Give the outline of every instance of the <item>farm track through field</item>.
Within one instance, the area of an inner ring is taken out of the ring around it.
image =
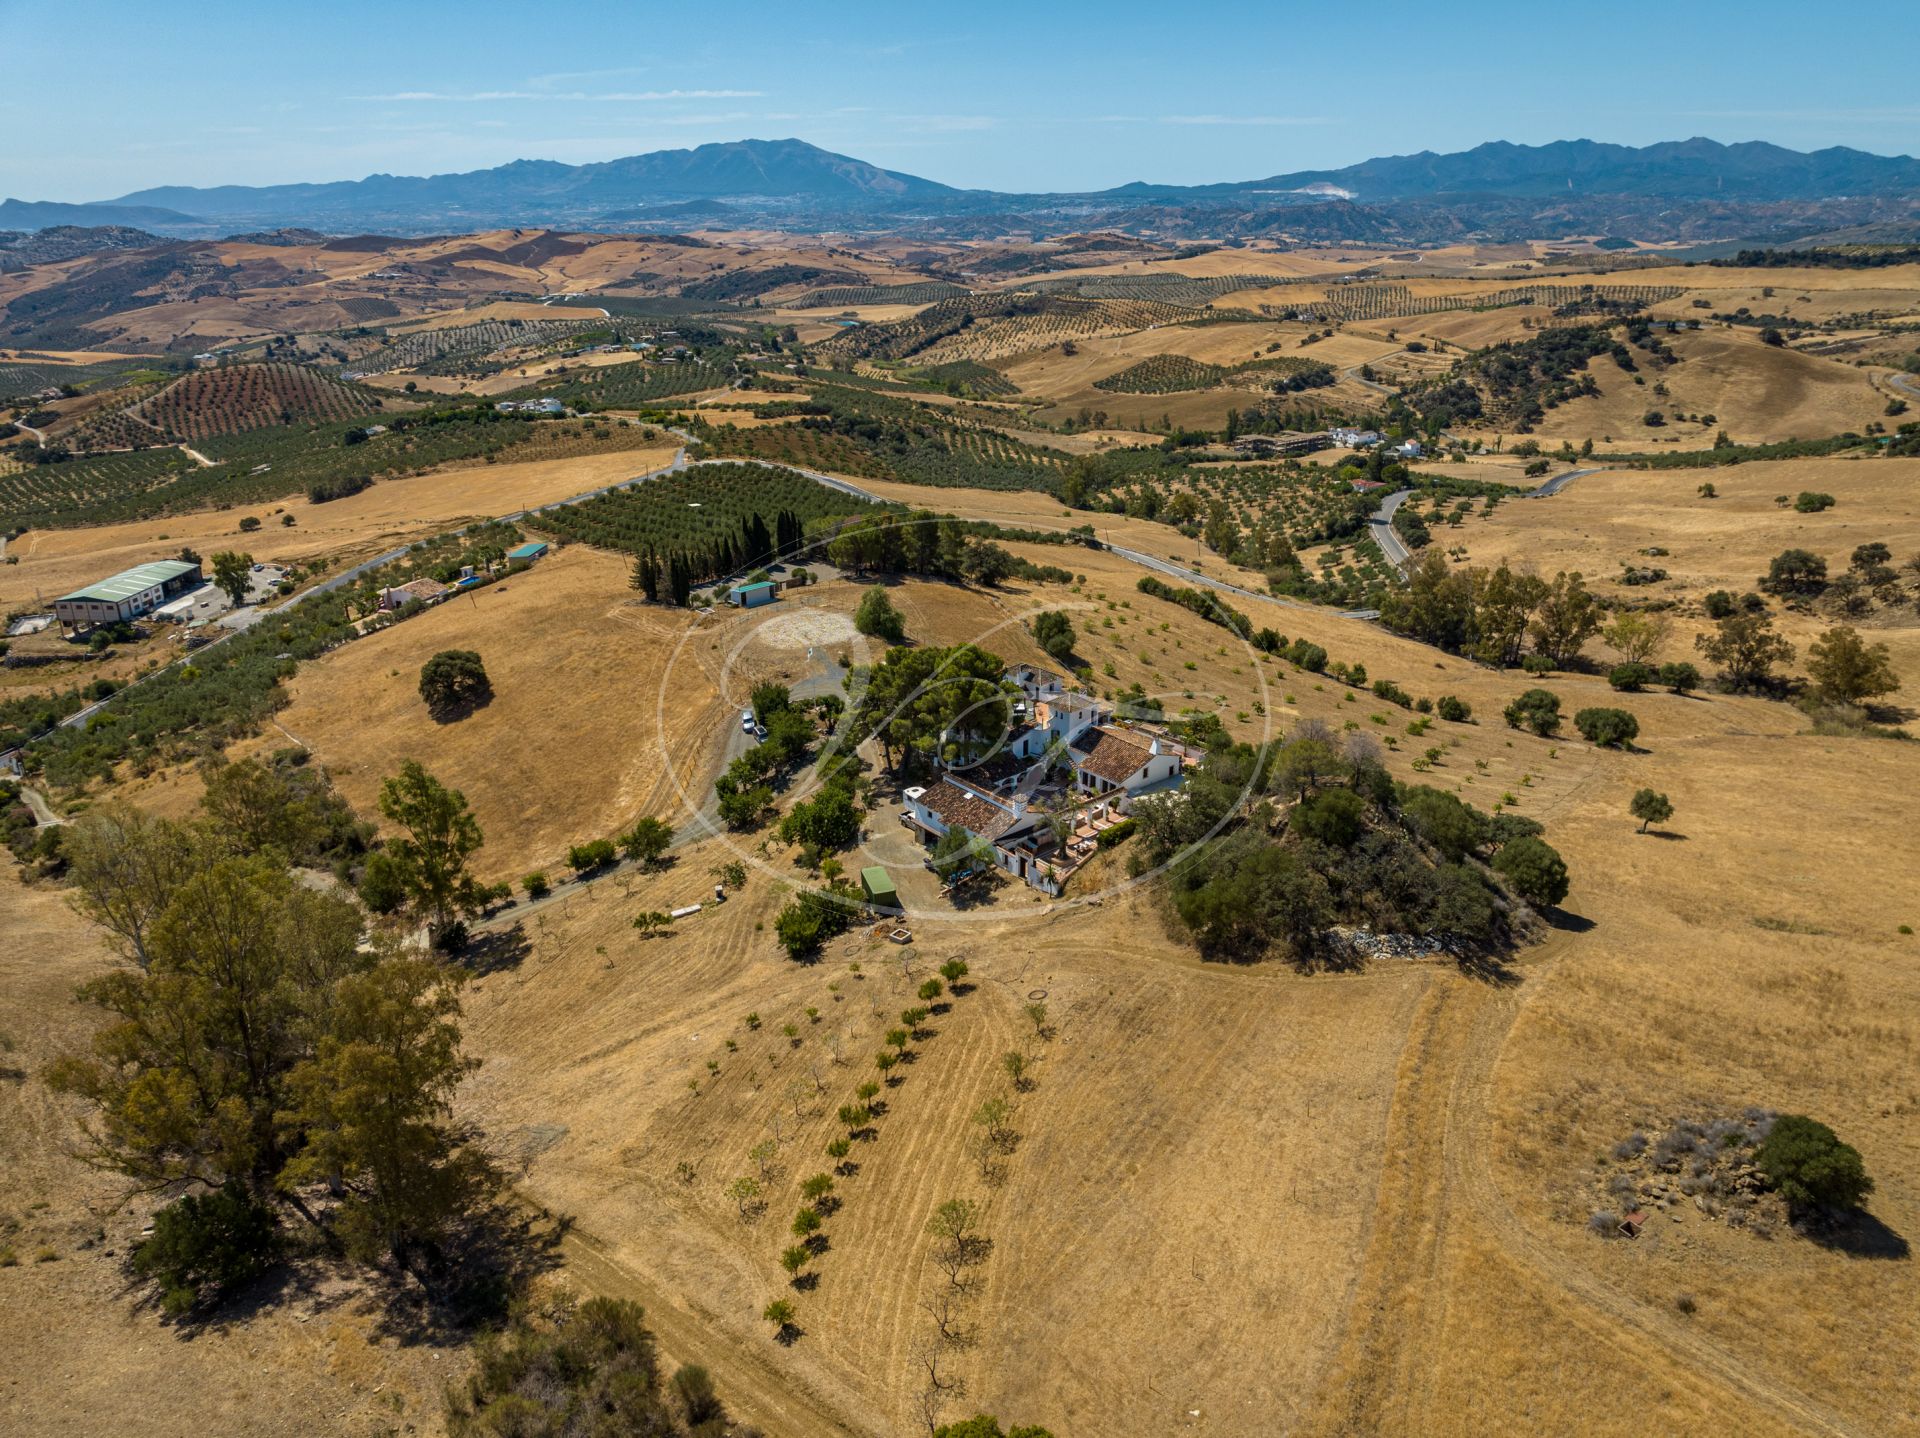
[[[1681,1362],[1689,1372],[1721,1384],[1776,1418],[1806,1431],[1852,1438],[1865,1432],[1818,1400],[1771,1380],[1746,1361],[1700,1335],[1698,1331],[1628,1295],[1535,1236],[1509,1207],[1494,1177],[1491,1159],[1491,1100],[1494,1070],[1521,1005],[1517,993],[1486,990],[1478,1008],[1467,1017],[1470,1033],[1446,1100],[1446,1190],[1452,1202],[1488,1225],[1506,1254],[1530,1269],[1535,1278],[1557,1287],[1609,1323],[1599,1331],[1603,1341],[1621,1343],[1623,1331],[1647,1348]]]
[[[1621,1290],[1533,1233],[1510,1207],[1493,1174],[1491,1106],[1494,1074],[1527,990],[1549,975],[1574,942],[1562,935],[1527,964],[1522,983],[1505,989],[1463,978],[1443,977],[1421,999],[1396,1081],[1385,1172],[1368,1237],[1368,1253],[1329,1388],[1321,1394],[1321,1429],[1341,1434],[1419,1433],[1444,1416],[1423,1410],[1437,1388],[1432,1370],[1448,1362],[1446,1322],[1461,1274],[1448,1262],[1466,1226],[1478,1225],[1527,1280],[1570,1301],[1567,1315],[1601,1344],[1625,1350],[1651,1373],[1673,1363],[1704,1384],[1729,1390],[1745,1402],[1798,1430],[1850,1438],[1865,1431],[1817,1400],[1773,1380],[1744,1359]]]

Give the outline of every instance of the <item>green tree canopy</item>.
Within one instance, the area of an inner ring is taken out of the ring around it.
[[[1840,1140],[1831,1127],[1802,1115],[1783,1115],[1777,1118],[1756,1152],[1756,1163],[1793,1210],[1853,1208],[1872,1192],[1873,1186],[1858,1150]]]
[[[454,717],[488,701],[492,695],[491,685],[480,655],[476,651],[451,649],[437,652],[423,666],[420,673],[419,691],[430,712],[438,719]]]
[[[1889,647],[1883,643],[1867,644],[1851,626],[1839,626],[1825,632],[1808,647],[1807,669],[1822,696],[1837,703],[1855,704],[1893,692],[1902,686],[1891,664]]]
[[[895,645],[905,639],[905,621],[884,586],[876,583],[865,590],[855,615],[855,627],[861,634],[882,639]]]
[[[1030,623],[1031,632],[1039,647],[1057,661],[1065,662],[1071,656],[1077,637],[1071,619],[1064,611],[1052,610],[1037,613]]]
[[[1523,837],[1504,844],[1494,856],[1493,867],[1520,897],[1536,907],[1552,907],[1564,900],[1569,890],[1567,867],[1558,852],[1537,837]]]
[[[384,782],[379,803],[384,817],[404,831],[386,847],[398,865],[399,876],[412,902],[426,920],[436,943],[449,941],[461,914],[477,912],[485,898],[467,868],[467,859],[485,843],[482,832],[461,791],[446,788],[415,760],[406,760],[398,774]]]
[[[1674,807],[1666,795],[1649,788],[1641,788],[1635,792],[1630,802],[1630,814],[1641,821],[1640,832],[1645,833],[1650,823],[1661,823],[1672,816]]]

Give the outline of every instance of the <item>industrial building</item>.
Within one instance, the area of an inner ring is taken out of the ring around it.
[[[54,600],[52,608],[58,620],[70,630],[77,631],[136,618],[205,583],[201,563],[175,560],[152,562],[136,566]]]

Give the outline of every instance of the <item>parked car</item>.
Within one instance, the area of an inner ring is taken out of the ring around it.
[[[750,707],[742,711],[740,718],[742,730],[750,734],[754,733],[757,727],[754,712]]]

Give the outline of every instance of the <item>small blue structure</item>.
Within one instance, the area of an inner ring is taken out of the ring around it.
[[[534,541],[522,545],[508,552],[506,558],[510,561],[522,561],[531,562],[545,556],[549,549],[549,543],[541,541]]]
[[[739,586],[732,590],[728,597],[730,603],[743,608],[752,608],[774,602],[777,597],[777,586],[771,581],[761,581]]]

